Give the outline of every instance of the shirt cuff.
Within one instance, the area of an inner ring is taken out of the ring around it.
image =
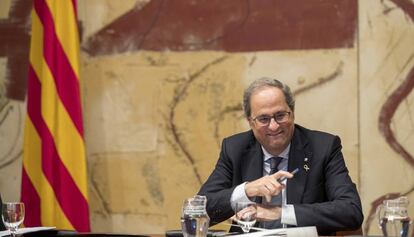
[[[297,226],[296,216],[295,214],[294,205],[288,204],[282,206],[281,223],[284,224]]]
[[[235,207],[237,202],[249,202],[250,200],[247,196],[245,192],[245,184],[248,182],[244,182],[236,187],[233,191],[230,201],[233,211],[235,211]]]

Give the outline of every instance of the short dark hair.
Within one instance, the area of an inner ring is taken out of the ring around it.
[[[293,95],[289,87],[285,84],[276,79],[274,79],[266,77],[262,77],[254,81],[245,89],[243,97],[243,108],[246,118],[249,118],[251,114],[251,104],[250,106],[251,95],[257,90],[266,87],[275,87],[281,89],[285,97],[286,102],[290,109],[294,112],[295,102]]]

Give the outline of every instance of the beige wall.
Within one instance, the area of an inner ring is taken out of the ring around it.
[[[310,128],[330,132],[340,136],[343,144],[343,150],[350,173],[360,192],[366,218],[371,210],[371,203],[382,195],[393,192],[407,193],[413,203],[414,168],[385,141],[378,128],[378,121],[382,106],[403,82],[414,65],[414,23],[402,10],[389,1],[364,0],[358,2],[358,27],[354,47],[333,49],[283,50],[237,53],[204,50],[179,52],[142,50],[103,56],[91,56],[82,51],[81,75],[83,82],[84,124],[88,163],[92,230],[102,232],[145,233],[162,233],[168,229],[178,229],[181,203],[183,199],[196,193],[201,183],[206,180],[217,160],[221,139],[234,133],[249,129],[239,105],[243,89],[251,81],[262,76],[276,77],[288,83],[296,94],[297,105],[295,115],[296,122]],[[0,189],[4,200],[19,199],[22,128],[25,110],[24,102],[10,99],[0,94]],[[94,0],[90,1],[79,1],[79,17],[83,25],[83,41],[133,7],[145,6],[148,1],[124,1]],[[391,125],[398,141],[414,159],[414,93],[410,92],[398,106]],[[6,58],[0,57],[0,93],[6,82]],[[6,19],[10,1],[0,1],[0,17]],[[368,234],[380,234],[375,224],[366,219],[365,226],[371,224]],[[414,218],[414,204],[410,205],[409,214]]]

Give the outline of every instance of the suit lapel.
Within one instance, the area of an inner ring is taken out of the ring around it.
[[[263,154],[260,143],[257,142],[254,138],[251,145],[248,149],[247,148],[245,154],[243,157],[242,166],[242,173],[241,171],[243,181],[253,181],[262,177],[263,175]],[[261,197],[257,197],[253,199],[256,203],[260,203],[262,202],[262,198]]]
[[[289,154],[288,169],[289,172],[293,171],[294,169],[299,168],[299,172],[295,174],[294,178],[288,179],[287,184],[287,204],[301,203],[302,198],[304,190],[306,183],[308,172],[304,168],[305,164],[309,163],[312,158],[312,152],[307,150],[307,140],[300,131],[296,126],[293,137]]]
[[[242,171],[241,174],[243,175],[242,180],[245,181],[252,181],[262,177],[263,175],[263,155],[260,144],[254,139],[253,140],[251,146],[247,149],[242,159],[241,166]]]

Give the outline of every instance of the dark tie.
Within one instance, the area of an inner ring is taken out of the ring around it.
[[[282,160],[284,158],[280,157],[272,157],[266,162],[270,162],[270,171],[269,175],[276,173],[278,171],[278,166]],[[281,228],[282,226],[279,218],[279,220],[270,221],[261,223],[260,226],[267,229]],[[273,197],[270,205],[281,205],[281,194],[279,194],[277,198],[277,196]],[[270,204],[265,204],[268,205]]]
[[[269,173],[270,175],[276,173],[278,170],[278,166],[282,160],[284,158],[280,157],[272,157],[268,160],[270,160],[270,173]]]

